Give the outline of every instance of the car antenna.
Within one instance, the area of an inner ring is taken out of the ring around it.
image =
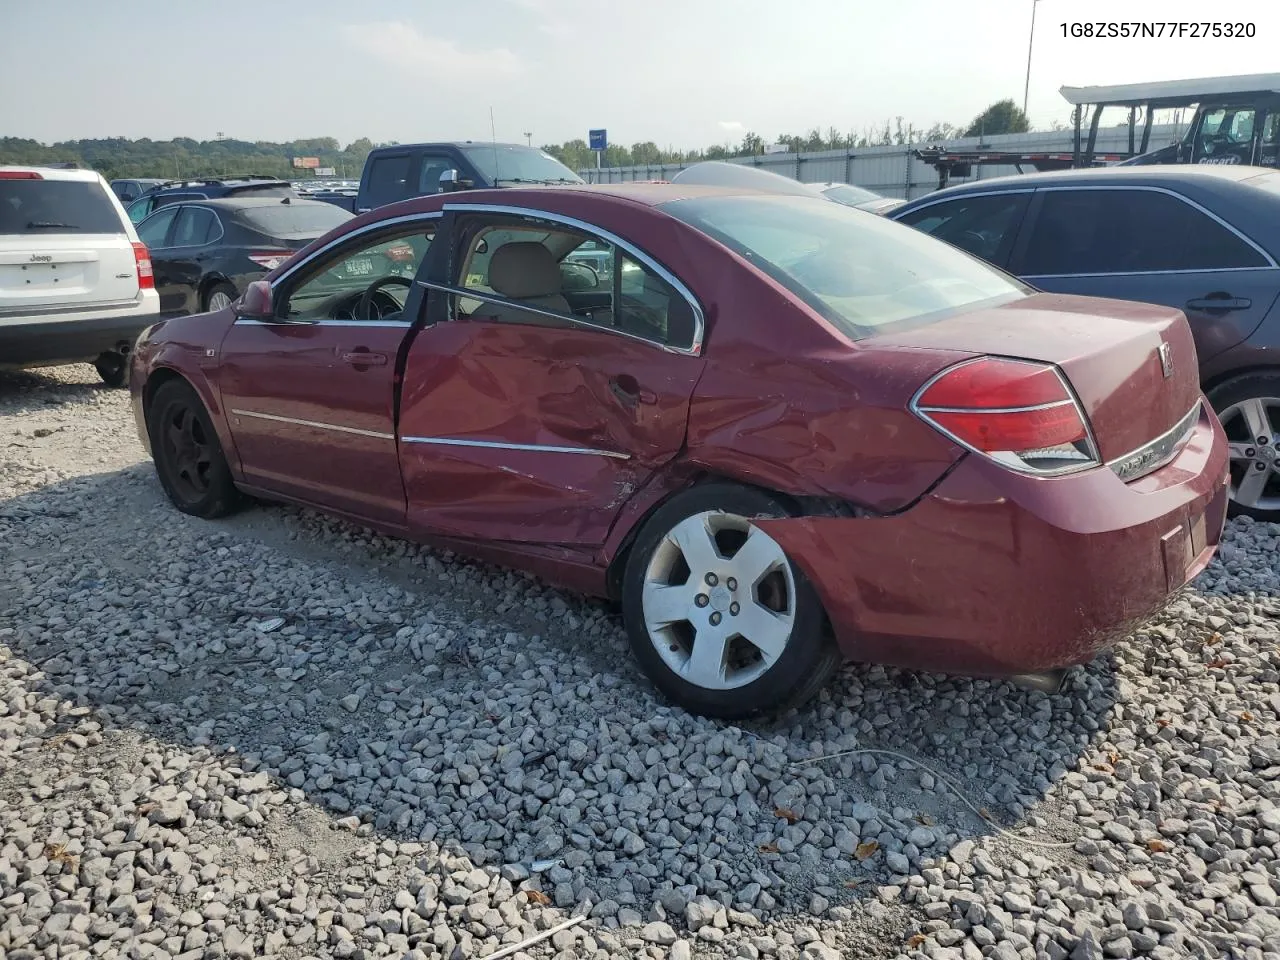
[[[500,185],[499,154],[496,138],[496,130],[493,107],[490,105],[491,137],[493,147],[495,167],[494,168],[494,186]]]

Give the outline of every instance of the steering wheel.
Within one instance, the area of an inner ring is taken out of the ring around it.
[[[356,317],[365,320],[381,319],[382,315],[380,311],[376,318],[372,312],[374,308],[373,298],[383,287],[393,285],[401,285],[408,289],[412,287],[413,281],[405,276],[391,275],[380,278],[369,284],[360,297],[355,312]]]

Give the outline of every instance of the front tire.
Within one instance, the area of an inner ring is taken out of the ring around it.
[[[1280,374],[1259,373],[1240,376],[1219,385],[1209,392],[1208,397],[1223,426],[1229,442],[1231,478],[1229,516],[1246,516],[1263,521],[1280,521],[1280,380]]]
[[[147,424],[158,477],[171,502],[182,512],[205,519],[212,519],[230,514],[239,507],[241,500],[209,415],[195,390],[183,380],[169,380],[157,389],[148,409]]]
[[[779,712],[806,702],[820,690],[840,663],[840,654],[828,632],[825,614],[814,587],[774,540],[749,518],[790,516],[785,505],[762,491],[718,482],[696,487],[680,494],[657,510],[642,528],[629,555],[623,577],[622,601],[624,622],[634,654],[647,675],[667,698],[693,713],[732,721],[763,712]]]

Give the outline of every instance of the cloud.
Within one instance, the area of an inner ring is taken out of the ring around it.
[[[724,133],[738,134],[745,133],[745,125],[739,121],[723,121],[718,121],[718,126]]]
[[[565,4],[556,0],[507,0],[514,6],[526,12],[539,21],[537,29],[542,33],[554,39],[564,40],[573,39],[578,33],[577,25],[579,17],[572,11],[567,9]]]
[[[521,60],[508,49],[466,50],[450,39],[423,34],[414,25],[401,21],[384,21],[344,25],[340,30],[347,43],[359,50],[406,73],[422,77],[458,76],[460,72],[474,70],[488,77],[517,74],[524,68]]]

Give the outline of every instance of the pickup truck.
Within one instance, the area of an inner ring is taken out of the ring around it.
[[[527,145],[464,141],[385,146],[376,148],[368,156],[362,174],[354,210],[357,214],[411,197],[476,188],[505,187],[535,184],[581,184],[584,180],[545,151]]]

